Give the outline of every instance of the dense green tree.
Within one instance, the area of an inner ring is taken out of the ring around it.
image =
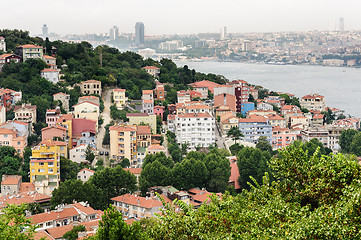
[[[270,158],[270,154],[268,152],[264,152],[257,148],[245,147],[241,150],[240,150],[237,157],[238,159],[237,163],[239,170],[240,175],[239,180],[240,186],[244,189],[250,189],[249,182],[252,183],[251,177],[255,179],[259,183],[261,183],[265,172],[271,172],[268,166],[268,162]]]
[[[142,232],[141,232],[139,224],[135,222],[130,226],[126,223],[123,218],[121,213],[113,207],[111,205],[104,213],[102,219],[99,223],[99,228],[96,234],[93,239],[96,240],[132,240],[145,239]]]
[[[236,145],[236,140],[240,139],[240,137],[244,137],[241,131],[238,127],[233,127],[227,132],[227,136],[230,137],[232,137]]]
[[[209,174],[205,165],[202,161],[192,158],[190,159],[186,159],[180,163],[177,163],[171,172],[171,176],[172,186],[178,189],[187,190],[196,187],[202,188],[206,187],[207,182]]]
[[[355,135],[354,136],[350,145],[350,153],[355,154],[357,156],[361,156],[361,132],[359,132]]]
[[[262,136],[258,139],[256,146],[256,148],[260,149],[261,151],[265,151],[272,155],[273,152],[272,147],[270,143],[267,139],[266,137]]]
[[[65,181],[71,179],[77,179],[77,174],[81,167],[79,164],[72,161],[64,157],[60,157],[60,177],[61,181]]]
[[[124,168],[130,167],[130,163],[129,159],[125,158],[121,161],[120,165]]]
[[[92,163],[95,158],[94,150],[88,145],[85,152],[85,159],[91,163]]]
[[[27,207],[26,203],[19,206],[13,205],[7,205],[7,207],[2,210],[2,214],[0,216],[0,239],[15,240],[28,240],[32,239],[35,232],[36,227],[31,224],[31,220],[25,217],[25,211]]]
[[[100,171],[96,171],[94,175],[90,178],[89,183],[95,186],[99,194],[104,200],[102,203],[101,209],[105,209],[111,202],[110,200],[111,198],[131,192],[133,192],[137,189],[136,184],[136,178],[133,174],[128,171],[125,171],[120,165],[115,168],[106,168]]]
[[[351,144],[355,135],[359,132],[358,131],[353,129],[346,129],[348,130],[343,130],[340,137],[339,142],[341,149],[343,153],[350,153]]]
[[[156,186],[165,186],[169,185],[170,181],[170,173],[171,169],[165,165],[163,165],[160,161],[156,159],[156,160],[150,163],[147,163],[144,167],[144,164],[140,176],[139,181],[140,189],[143,195],[147,192],[148,188]]]
[[[83,225],[79,225],[77,226],[73,226],[72,230],[71,230],[67,232],[63,235],[63,238],[67,240],[74,240],[78,239],[78,233],[80,232],[84,232],[86,231],[86,227]]]

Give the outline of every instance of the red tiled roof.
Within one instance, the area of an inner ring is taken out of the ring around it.
[[[136,128],[131,126],[125,125],[122,126],[118,125],[113,125],[115,126],[110,126],[109,129],[111,131],[136,131]]]
[[[75,136],[79,136],[84,132],[95,132],[96,130],[96,121],[88,119],[73,119],[72,122],[72,135]]]
[[[60,210],[57,210],[49,212],[33,215],[34,216],[28,217],[31,219],[33,223],[37,224],[46,222],[58,219],[58,220],[73,217],[71,216],[76,216],[80,215],[76,209],[72,206],[63,209],[59,211]]]
[[[37,193],[32,192],[32,194],[28,194],[28,192],[21,192],[16,195],[10,196],[0,197],[0,208],[2,208],[6,207],[6,204],[11,204],[20,205],[24,203],[43,202],[45,202],[50,201],[51,197],[51,196],[43,194]]]
[[[139,125],[137,125],[137,135],[142,135],[149,134],[150,136],[151,132],[151,127],[147,125],[143,126]]]
[[[80,103],[79,103],[75,105],[73,105],[73,107],[83,104],[88,103],[96,106],[100,106],[97,104],[89,101],[85,101]]]
[[[82,169],[78,172],[86,171],[94,173],[96,172],[87,168],[84,168]]]
[[[75,207],[82,212],[87,215],[92,215],[97,213],[97,211],[93,209],[94,208],[88,206],[84,206],[80,203],[75,203],[71,205]]]
[[[320,98],[324,98],[324,96],[317,94],[308,94],[310,95],[303,96],[302,99],[311,99]]]
[[[67,128],[60,126],[48,126],[50,127],[46,127],[42,129],[40,130],[42,131],[49,130],[50,129],[54,129],[52,128],[57,129],[64,131],[67,131]]]
[[[21,179],[22,177],[19,175],[3,175],[3,178],[5,178],[1,183],[1,185],[17,185]]]
[[[153,94],[153,90],[144,90],[142,91],[143,95],[146,94],[146,95],[151,94]]]
[[[234,159],[230,159],[231,174],[229,178],[229,182],[234,182],[234,186],[236,190],[241,188],[239,183],[238,180],[240,176],[239,170],[237,164],[237,158],[235,157]]]
[[[69,95],[61,92],[58,93],[54,94],[53,95],[53,96],[58,95]]]
[[[239,122],[243,122],[247,123],[250,122],[248,123],[255,122],[267,122],[267,119],[264,117],[256,115],[252,115],[248,118],[240,118]]]
[[[26,48],[41,48],[43,47],[31,44],[25,44],[27,45],[22,45],[19,47]]]
[[[48,55],[43,55],[44,58],[49,59],[55,60],[57,59],[53,57]]]
[[[151,100],[143,100],[143,103],[153,103],[155,101]]]
[[[125,203],[130,205],[139,206],[145,208],[149,208],[160,207],[162,206],[162,202],[161,201],[150,198],[147,198],[133,195],[129,194],[125,194],[120,196],[118,196],[110,199],[113,201],[115,201]]]
[[[34,183],[26,182],[22,182],[20,185],[19,193],[20,192],[28,192],[35,191],[35,188]]]
[[[152,66],[147,66],[143,67],[143,69],[160,69],[158,67]]]
[[[41,72],[60,72],[60,70],[47,68],[47,69],[42,70]]]
[[[125,92],[127,90],[123,89],[113,89],[113,91],[118,92]]]
[[[160,145],[155,144],[153,145],[149,145],[147,149],[150,150],[165,150],[165,148],[164,147]]]
[[[36,240],[54,240],[55,238],[49,235],[46,231],[42,230],[41,231],[35,232],[33,238],[31,239]]]
[[[81,96],[83,97],[79,97],[79,99],[95,99],[99,100],[99,97],[95,96]]]

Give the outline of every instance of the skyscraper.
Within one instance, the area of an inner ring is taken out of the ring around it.
[[[339,19],[339,31],[342,32],[344,31],[344,19],[345,18],[341,17]]]
[[[220,36],[221,40],[224,40],[227,36],[227,27],[225,26],[221,28],[221,31]]]
[[[144,23],[142,22],[137,22],[135,26],[135,43],[138,48],[139,46],[144,44]]]
[[[110,34],[109,32],[110,40],[114,40],[118,39],[119,35],[119,30],[117,26],[112,26],[114,27],[110,29]]]
[[[42,30],[42,34],[43,36],[47,36],[48,34],[48,29],[47,24],[43,24]]]

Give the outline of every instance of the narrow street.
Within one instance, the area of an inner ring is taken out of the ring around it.
[[[99,127],[96,140],[96,144],[98,152],[102,151],[105,152],[105,151],[109,152],[109,148],[104,148],[102,144],[103,139],[105,134],[105,126],[110,123],[111,119],[110,115],[111,97],[111,95],[112,89],[105,89],[102,93],[102,99],[104,103],[104,109],[102,113],[100,114],[104,121],[102,125],[100,126]],[[105,158],[104,154],[103,156],[100,156],[98,157]],[[95,165],[95,160],[94,163]]]

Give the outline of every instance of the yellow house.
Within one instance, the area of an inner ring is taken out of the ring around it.
[[[100,114],[99,105],[92,102],[86,101],[84,101],[73,106],[74,110],[73,112],[74,118],[83,118],[96,121],[97,122],[98,122],[99,114]]]
[[[32,183],[36,180],[36,176],[43,175],[47,176],[48,175],[56,175],[60,181],[60,156],[67,157],[67,142],[56,141],[46,140],[43,141],[37,146],[32,149],[32,157],[30,163],[30,179]]]
[[[125,105],[125,104],[128,99],[125,94],[126,90],[124,89],[113,89],[113,99],[115,104],[118,109],[123,109]]]
[[[112,159],[119,160],[126,158],[132,163],[132,162],[137,160],[137,139],[136,130],[137,132],[136,126],[120,125],[114,125],[109,128],[110,134],[110,155]]]
[[[150,126],[152,131],[152,134],[156,134],[157,122],[157,120],[156,115],[150,115],[147,113],[127,113],[126,115],[129,120],[130,125],[141,125],[141,123],[143,123]]]
[[[67,128],[68,132],[68,142],[71,144],[68,144],[68,149],[72,148],[72,122],[73,116],[70,114],[62,114],[57,120],[57,125]]]

